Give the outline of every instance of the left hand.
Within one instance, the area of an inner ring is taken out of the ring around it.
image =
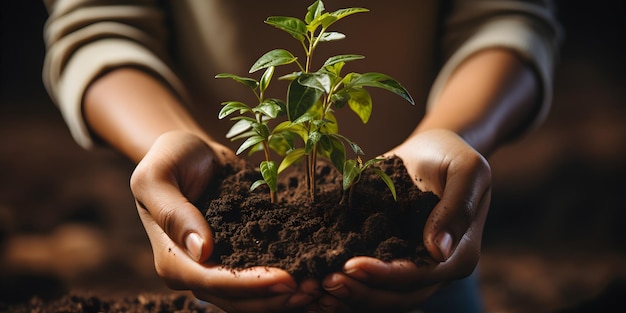
[[[160,135],[132,174],[131,187],[136,201],[138,212],[149,238],[153,250],[156,273],[173,289],[190,290],[197,298],[210,302],[230,313],[281,312],[303,307],[314,301],[319,295],[317,282],[307,281],[298,284],[289,273],[281,269],[260,266],[242,270],[231,270],[208,260],[213,250],[213,239],[212,232],[202,213],[194,204],[206,190],[206,186],[214,179],[214,172],[230,158],[236,158],[233,152],[215,142],[210,146],[196,134],[180,131],[171,131]],[[191,234],[196,234],[190,241]]]
[[[317,309],[322,312],[375,312],[408,310],[423,302],[439,289],[454,280],[470,275],[479,261],[482,233],[490,202],[491,190],[491,172],[487,161],[458,135],[448,130],[430,130],[415,135],[387,154],[401,157],[409,174],[420,189],[432,191],[439,196],[440,200],[431,213],[424,229],[424,244],[434,260],[440,263],[427,266],[417,266],[412,262],[399,260],[386,263],[371,257],[356,257],[347,261],[341,273],[333,273],[324,279],[323,284],[327,294],[319,300]]]

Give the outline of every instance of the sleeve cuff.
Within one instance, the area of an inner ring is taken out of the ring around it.
[[[443,88],[456,68],[470,56],[482,50],[493,48],[505,48],[514,51],[526,61],[536,72],[540,81],[542,96],[540,110],[527,130],[535,128],[543,122],[549,113],[552,99],[553,59],[553,49],[552,44],[541,37],[528,25],[528,21],[520,17],[506,17],[508,18],[494,20],[487,24],[472,37],[467,40],[448,60],[437,77],[432,87],[428,98],[427,109],[431,108],[437,100]]]
[[[62,75],[58,81],[56,96],[56,101],[75,141],[85,149],[93,148],[94,142],[84,120],[82,109],[82,104],[85,91],[96,78],[104,72],[118,67],[129,66],[136,66],[148,69],[168,83],[181,99],[187,99],[186,91],[178,78],[165,63],[144,47],[132,41],[121,39],[106,39],[94,42],[76,51],[68,62]]]

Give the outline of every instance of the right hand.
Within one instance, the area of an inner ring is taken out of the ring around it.
[[[203,215],[193,203],[202,197],[218,166],[235,157],[232,151],[218,144],[209,145],[197,136],[188,132],[174,131],[163,134],[158,138],[132,174],[131,185],[140,217],[152,245],[156,271],[169,287],[175,289],[192,291],[195,296],[218,306],[228,312],[279,312],[308,305],[318,297],[320,292],[318,284],[308,280],[299,286],[286,271],[276,268],[259,267],[235,271],[207,261],[213,250],[213,238],[211,230]]]
[[[436,262],[423,267],[406,260],[397,260],[386,262],[369,257],[356,257],[347,261],[344,265],[343,271],[329,275],[322,283],[328,294],[319,299],[319,309],[323,312],[373,312],[404,311],[414,308],[427,299],[436,291],[453,281],[470,275],[474,270],[479,260],[483,229],[491,198],[491,169],[486,159],[454,132],[444,129],[436,129],[417,133],[385,155],[396,155],[402,159],[409,175],[420,190],[428,190],[439,196],[440,200],[433,209],[426,222],[423,235],[425,247]]]

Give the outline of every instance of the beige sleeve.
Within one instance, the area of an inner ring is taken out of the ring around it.
[[[533,68],[539,78],[542,89],[541,108],[534,120],[526,129],[531,129],[541,124],[549,113],[551,103],[553,74],[561,35],[561,30],[553,14],[551,2],[538,0],[532,1],[520,1],[502,0],[498,1],[480,0],[456,0],[452,6],[450,14],[445,24],[444,53],[447,59],[436,79],[430,93],[427,107],[432,107],[450,76],[459,65],[471,55],[481,50],[496,47],[506,48],[515,52]]]
[[[162,13],[152,1],[143,0],[127,1],[122,5],[117,1],[71,0],[46,0],[45,3],[50,15],[45,25],[44,34],[47,49],[43,69],[43,80],[47,90],[52,99],[59,108],[75,140],[84,148],[90,148],[94,144],[83,118],[82,105],[84,93],[93,80],[105,72],[117,67],[128,66],[140,67],[158,76],[182,97],[186,95],[183,86],[175,74],[166,63],[166,34]]]

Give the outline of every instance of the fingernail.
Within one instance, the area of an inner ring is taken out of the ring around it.
[[[270,287],[270,291],[271,291],[275,293],[290,293],[295,292],[295,289],[285,284],[277,284]]]
[[[189,233],[185,239],[185,243],[187,251],[191,258],[195,260],[195,261],[199,261],[201,257],[202,252],[203,240],[197,233]]]
[[[328,292],[334,296],[338,298],[347,298],[350,294],[350,292],[347,287],[343,284],[337,284],[339,285],[331,286],[324,286],[324,289]]]
[[[340,282],[341,276],[340,274],[332,274],[322,285],[325,290],[332,295],[338,298],[346,298],[350,296],[350,290],[346,286],[346,285]]]
[[[358,268],[349,268],[344,271],[345,274],[355,279],[362,281],[367,281],[370,277],[371,276],[367,273]]]
[[[450,234],[446,232],[441,232],[443,233],[438,234],[435,242],[443,258],[442,262],[443,261],[445,261],[451,256],[452,250],[453,240],[451,235]]]

